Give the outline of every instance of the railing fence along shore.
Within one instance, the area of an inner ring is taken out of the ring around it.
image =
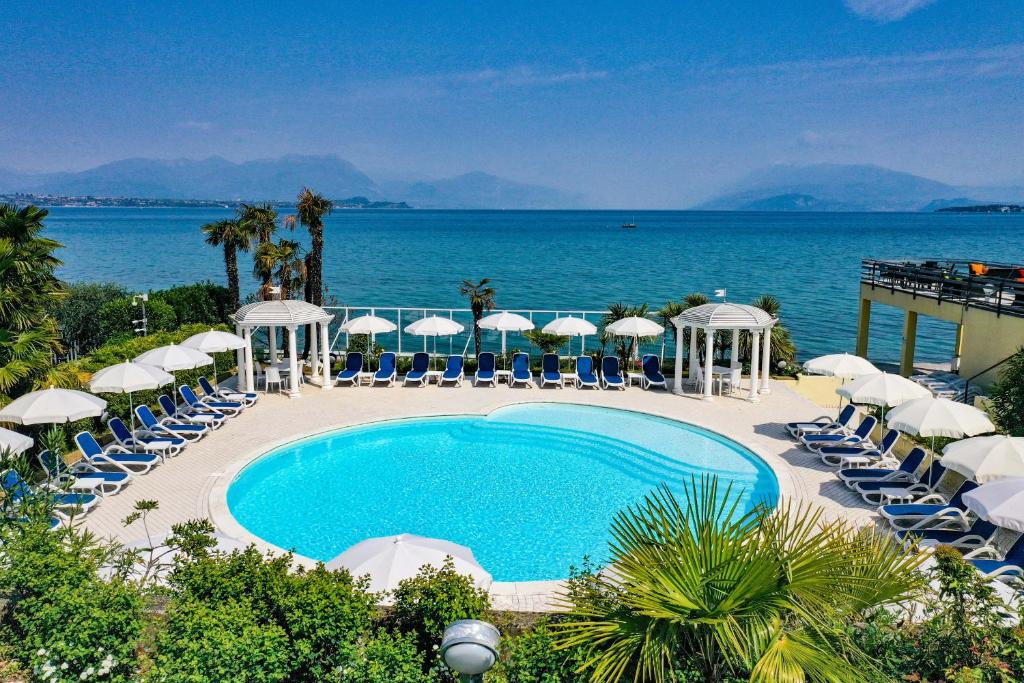
[[[421,351],[432,352],[435,339],[405,333],[404,328],[417,320],[434,315],[454,320],[465,328],[461,334],[436,339],[438,351],[467,356],[473,354],[473,316],[470,308],[397,307],[377,306],[324,306],[325,310],[336,315],[331,324],[331,352],[343,351],[349,347],[349,335],[339,330],[347,320],[364,315],[372,315],[389,320],[397,325],[397,331],[376,335],[376,344],[403,357]],[[499,308],[485,312],[483,316],[503,312],[515,313],[529,319],[538,331],[554,319],[567,316],[581,317],[598,327],[598,334],[589,336],[582,340],[578,337],[571,338],[559,352],[564,356],[578,356],[582,347],[590,352],[600,348],[601,319],[607,314],[607,310],[561,309],[528,309]],[[656,353],[664,358],[666,352],[674,352],[674,344],[666,342],[666,334],[672,340],[670,329],[655,342],[641,345],[640,353]],[[536,354],[537,350],[522,333],[509,331],[507,335],[507,351],[518,349]],[[482,350],[500,352],[502,332],[483,329],[481,333]]]
[[[861,282],[872,287],[909,293],[914,297],[924,297],[956,305],[987,310],[999,315],[1024,316],[1024,266],[1017,264],[1002,264],[938,259],[911,261],[887,261],[864,259],[861,268]]]

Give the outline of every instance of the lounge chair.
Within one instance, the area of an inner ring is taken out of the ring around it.
[[[850,467],[874,465],[885,466],[885,463],[895,467],[898,462],[892,453],[901,435],[899,431],[894,429],[889,429],[884,436],[878,447],[863,447],[855,445],[823,446],[816,450],[823,463],[843,467]]]
[[[873,416],[866,416],[862,420],[855,431],[851,434],[841,433],[806,435],[801,437],[801,441],[806,447],[814,452],[818,452],[824,446],[847,446],[854,445],[867,448],[873,447],[870,436],[878,422]]]
[[[1024,577],[1024,533],[1018,537],[1004,555],[995,546],[987,545],[964,554],[964,558],[988,579],[1006,576]]]
[[[417,383],[421,386],[426,386],[429,377],[428,373],[430,362],[430,355],[424,352],[418,352],[413,355],[411,369],[404,377],[403,385],[407,385],[410,383]]]
[[[187,424],[173,418],[157,419],[148,406],[140,405],[135,408],[135,412],[142,425],[140,430],[152,436],[180,437],[190,441],[196,441],[212,431],[209,426],[198,424]]]
[[[926,458],[926,452],[921,447],[914,447],[903,460],[896,469],[886,468],[876,468],[858,467],[839,470],[837,475],[850,489],[854,488],[858,483],[875,482],[902,483],[913,483],[917,481],[916,472]]]
[[[16,470],[11,469],[4,472],[0,481],[5,496],[9,497],[12,503],[16,506],[29,500],[36,496],[47,496],[51,504],[58,510],[66,514],[72,512],[79,512],[86,513],[99,503],[100,497],[94,494],[73,492],[64,492],[49,490],[36,490],[27,483]]]
[[[208,410],[200,411],[193,410],[189,407],[178,407],[169,396],[162,394],[158,397],[158,402],[166,417],[187,424],[197,424],[207,426],[213,429],[219,429],[226,421],[226,414]]]
[[[446,362],[446,367],[438,379],[438,386],[442,386],[447,383],[452,383],[456,386],[461,386],[464,380],[464,358],[460,355],[448,355]]]
[[[70,467],[63,458],[48,450],[41,450],[36,457],[40,465],[46,473],[49,480],[60,486],[68,485],[72,490],[76,488],[75,481],[83,483],[82,489],[97,492],[104,496],[119,493],[125,485],[129,483],[131,475],[126,472],[107,472],[97,469],[84,460],[80,460]]]
[[[924,529],[914,530],[908,529],[895,531],[896,536],[910,546],[915,545],[926,546],[947,545],[963,549],[976,549],[990,544],[998,530],[997,525],[977,517],[966,531],[955,529]]]
[[[512,372],[510,380],[513,386],[521,383],[526,385],[531,388],[535,386],[531,369],[530,368],[530,359],[528,354],[524,353],[515,353],[512,359]]]
[[[74,439],[86,462],[101,471],[118,471],[133,474],[145,474],[162,461],[160,457],[152,454],[131,452],[119,445],[113,444],[103,448],[89,431],[84,431],[77,434]]]
[[[880,480],[856,482],[852,488],[868,503],[878,505],[893,491],[915,498],[919,498],[935,492],[948,471],[940,460],[933,460],[928,469],[920,480],[916,478],[909,481],[890,481]]]
[[[827,433],[845,430],[849,428],[856,413],[856,407],[852,404],[847,404],[840,412],[837,418],[833,420],[827,416],[823,416],[811,421],[786,423],[786,428],[793,437],[798,439],[805,435]]]
[[[252,406],[258,401],[259,395],[254,392],[239,392],[213,386],[207,378],[204,376],[198,378],[198,383],[204,394],[203,401],[212,400],[235,401],[243,403],[247,407]]]
[[[383,352],[379,359],[379,369],[374,373],[371,383],[373,386],[379,382],[383,382],[388,386],[394,386],[397,376],[396,354],[393,352]]]
[[[346,354],[345,366],[338,374],[335,380],[338,384],[347,382],[354,386],[359,386],[359,375],[362,370],[363,360],[363,354],[360,352],[350,352]]]
[[[577,388],[592,387],[596,389],[600,388],[599,377],[594,373],[593,357],[585,355],[576,358],[575,369],[575,383]]]
[[[601,370],[601,381],[604,389],[615,388],[622,389],[626,389],[626,382],[621,372],[618,356],[606,355],[602,357]]]
[[[564,387],[562,374],[560,370],[560,359],[558,354],[550,353],[545,353],[542,358],[542,365],[540,379],[540,385],[542,388],[548,384],[556,384],[560,389]]]
[[[488,384],[495,387],[497,382],[496,365],[496,358],[494,353],[490,352],[483,352],[478,355],[477,362],[477,368],[473,378],[473,385],[476,386],[481,383]]]
[[[161,436],[155,436],[133,433],[125,423],[119,417],[113,417],[108,422],[108,426],[116,442],[129,451],[138,452],[148,452],[158,454],[164,457],[173,456],[179,454],[187,443],[183,437]]]
[[[962,499],[965,494],[979,486],[976,482],[965,480],[947,502],[941,494],[931,493],[924,496],[913,503],[884,505],[879,508],[879,513],[895,529],[955,528],[968,529],[971,525],[967,522],[966,509]]]
[[[200,413],[210,412],[215,413],[221,413],[231,417],[239,415],[246,405],[241,402],[235,401],[205,401],[200,399],[188,385],[181,385],[179,388],[179,393],[187,405],[193,410]]]
[[[641,362],[643,374],[642,385],[644,389],[650,389],[651,387],[656,386],[667,389],[667,384],[666,379],[661,371],[659,356],[652,354],[645,354],[642,358]]]

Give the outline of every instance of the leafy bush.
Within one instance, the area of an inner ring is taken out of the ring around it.
[[[1020,348],[1007,362],[1006,366],[1001,373],[999,381],[991,387],[989,392],[992,403],[992,412],[996,422],[1002,430],[1014,436],[1024,436],[1024,348]]]
[[[131,298],[122,298],[109,301],[101,306],[98,313],[99,323],[99,334],[104,341],[116,340],[136,335],[134,321],[142,318],[142,303],[133,307]],[[174,310],[169,304],[155,298],[145,303],[147,327],[149,333],[171,330],[177,326],[177,319]]]
[[[506,680],[510,683],[573,683],[581,679],[581,674],[575,672],[584,662],[582,651],[576,648],[560,649],[556,647],[555,633],[551,630],[551,617],[542,617],[531,628],[517,635],[510,636],[506,633],[502,641],[502,658],[494,673],[497,678]]]
[[[115,283],[74,283],[67,286],[68,297],[57,304],[52,312],[60,328],[64,344],[70,348],[76,346],[81,354],[101,345],[106,339],[101,328],[97,323],[97,313],[107,303],[127,297],[128,293],[127,288]]]
[[[415,637],[411,634],[403,635],[380,630],[370,638],[361,643],[350,665],[341,671],[340,680],[349,683],[428,683],[433,680],[430,675],[424,673],[424,656],[416,647]]]
[[[182,325],[199,323],[210,324],[229,323],[228,316],[235,311],[229,309],[229,290],[225,287],[208,282],[195,283],[152,292],[150,301],[158,300],[169,305],[173,309],[178,324]]]

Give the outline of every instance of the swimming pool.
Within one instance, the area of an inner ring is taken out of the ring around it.
[[[779,485],[769,466],[752,453],[724,437],[684,423],[634,412],[570,404],[530,403],[504,407],[483,416],[402,419],[343,429],[288,444],[259,458],[239,473],[226,492],[229,511],[247,531],[273,544],[324,562],[367,537],[409,533],[445,539],[471,547],[479,563],[498,581],[533,581],[565,578],[585,555],[598,562],[606,560],[609,525],[614,515],[664,482],[679,495],[691,478],[709,472],[733,483],[745,510],[760,502],[775,505]]]

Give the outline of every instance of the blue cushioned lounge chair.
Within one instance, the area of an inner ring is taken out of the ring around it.
[[[894,467],[899,463],[893,454],[893,450],[897,444],[901,435],[899,431],[889,428],[878,447],[849,445],[829,446],[822,446],[816,450],[823,463],[830,465],[837,465],[841,467],[853,467],[859,464],[865,465],[870,464],[888,464]]]
[[[421,387],[427,384],[430,361],[429,353],[423,352],[418,352],[413,355],[411,368],[404,378],[403,385],[407,385],[410,383],[418,383]]]
[[[563,378],[560,369],[560,360],[558,355],[553,353],[545,353],[542,358],[541,387],[551,384],[556,384],[559,388],[563,388]]]
[[[180,437],[162,436],[158,437],[133,433],[125,423],[119,417],[113,417],[108,422],[108,426],[115,440],[119,444],[129,451],[140,452],[151,452],[165,457],[179,454],[186,443],[184,438]]]
[[[198,411],[188,407],[178,407],[169,396],[162,394],[158,398],[158,402],[166,417],[187,424],[196,424],[208,426],[213,429],[219,429],[226,421],[226,415],[209,409]]]
[[[660,359],[657,355],[651,354],[645,354],[641,361],[643,374],[642,387],[646,389],[656,386],[667,389],[666,379],[661,371]]]
[[[157,419],[148,406],[140,405],[135,408],[135,412],[142,425],[140,430],[152,436],[180,437],[192,441],[197,441],[210,432],[210,427],[198,424],[187,424],[172,418]]]
[[[246,392],[232,391],[227,389],[215,387],[212,384],[205,376],[198,378],[198,383],[205,395],[201,398],[205,401],[235,401],[243,403],[247,407],[253,405],[258,401],[259,395],[254,392]]]
[[[605,389],[611,388],[626,389],[626,382],[621,372],[619,358],[613,355],[606,355],[602,357],[601,370],[601,378],[602,384]]]
[[[913,483],[917,481],[916,471],[923,463],[926,457],[925,451],[919,447],[915,447],[907,455],[896,469],[886,468],[871,468],[863,467],[843,469],[838,472],[838,477],[850,488],[854,488],[856,484],[866,482]]]
[[[899,530],[894,533],[909,546],[916,544],[928,546],[947,545],[959,548],[963,550],[983,547],[991,543],[999,527],[988,521],[976,518],[967,531],[956,529],[941,529]]]
[[[347,382],[354,386],[359,386],[359,373],[361,372],[363,363],[363,354],[360,352],[350,352],[346,354],[345,367],[339,372],[336,378],[336,383],[341,384]]]
[[[131,452],[119,445],[113,444],[103,448],[91,433],[86,430],[77,434],[74,438],[75,442],[87,463],[102,471],[119,471],[134,474],[145,474],[162,461],[161,457],[152,454]]]
[[[516,353],[512,359],[512,369],[511,382],[513,386],[522,383],[533,389],[534,385],[533,376],[530,367],[530,359],[528,354],[524,353]]]
[[[1008,577],[1024,577],[1024,534],[1021,534],[1005,554],[1001,554],[997,548],[989,545],[972,551],[965,554],[965,559],[987,578]]]
[[[47,496],[55,507],[63,513],[79,512],[86,513],[98,504],[100,500],[99,496],[93,494],[44,490],[38,490],[31,487],[20,475],[16,470],[11,469],[4,472],[0,481],[4,493],[15,506],[26,502],[36,496]]]
[[[461,386],[464,380],[464,358],[460,355],[449,355],[446,361],[446,365],[445,369],[438,380],[438,385],[442,386],[447,383],[452,383],[456,386]]]
[[[68,466],[64,459],[48,450],[42,450],[36,457],[50,481],[62,486],[73,480],[86,482],[90,491],[97,492],[104,496],[119,493],[129,482],[131,477],[129,473],[120,471],[110,472],[99,470],[84,460],[80,460],[72,466]]]
[[[799,438],[805,435],[844,431],[850,427],[856,414],[856,407],[852,404],[847,404],[840,412],[839,416],[834,420],[826,416],[820,417],[812,421],[787,423],[786,428],[793,437]]]
[[[922,478],[904,482],[896,481],[877,480],[856,482],[852,488],[868,503],[877,505],[883,501],[883,491],[897,491],[918,498],[935,492],[946,474],[947,470],[941,460],[933,460]]]
[[[497,379],[496,368],[496,358],[494,353],[488,352],[483,352],[478,355],[478,359],[477,369],[473,378],[473,385],[476,386],[481,383],[488,384],[492,386],[496,386]]]
[[[879,513],[894,529],[958,528],[965,530],[970,527],[966,515],[966,508],[962,499],[965,494],[979,486],[976,482],[965,480],[947,502],[941,494],[931,493],[910,504],[896,504],[884,505],[879,508]]]
[[[383,352],[380,357],[378,370],[374,373],[371,384],[375,384],[382,382],[389,386],[393,386],[397,378],[396,354],[393,352]]]
[[[187,405],[193,410],[200,413],[207,412],[213,412],[222,413],[228,416],[235,416],[241,413],[245,406],[242,402],[234,401],[202,401],[189,385],[181,385],[179,388],[179,393]]]
[[[577,388],[592,387],[596,389],[600,389],[599,379],[594,370],[593,357],[585,355],[576,358],[575,379]]]
[[[801,438],[802,443],[809,449],[817,453],[820,448],[827,446],[844,446],[855,445],[863,447],[873,447],[870,436],[878,422],[873,416],[866,416],[862,420],[855,431],[851,434],[839,433],[806,435]]]

